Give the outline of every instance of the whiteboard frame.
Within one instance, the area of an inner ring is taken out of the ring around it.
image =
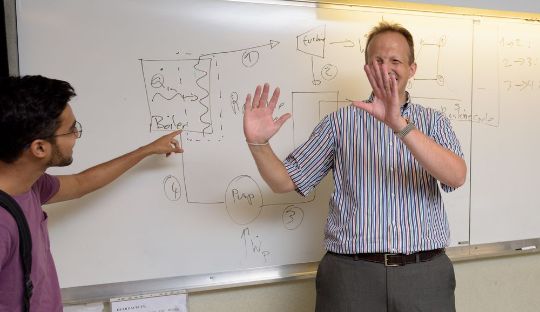
[[[181,290],[190,293],[282,282],[315,278],[319,262],[303,263],[260,268],[238,271],[183,276],[115,283],[73,287],[61,289],[63,303],[67,305],[109,301],[113,298],[137,296],[150,293]],[[482,244],[452,247],[445,249],[452,262],[472,261],[489,258],[532,254],[540,252],[540,238],[528,239]],[[16,9],[15,0],[3,0],[4,7],[9,71],[10,75],[19,75]],[[540,13],[523,13],[477,9],[454,8],[448,11],[449,6],[431,5],[431,12],[470,15],[492,16],[523,19],[540,21]],[[227,0],[225,1],[258,2],[310,6],[348,5],[353,6],[366,6],[373,7],[375,2],[344,1],[276,0],[265,1],[249,0]],[[398,8],[396,2],[387,1],[395,6],[387,6],[379,4],[375,6],[395,9],[404,8],[408,10],[426,11],[417,4],[409,3],[401,3]],[[535,248],[522,250],[522,248],[531,246]]]
[[[61,291],[64,304],[83,304],[99,302],[108,302],[111,298],[140,296],[149,293],[163,292],[180,290],[189,293],[201,292],[214,290],[266,284],[315,278],[319,262],[304,263],[252,269],[241,271],[236,271],[165,278],[126,282],[64,288]],[[453,262],[459,262],[506,256],[514,256],[531,254],[540,252],[540,238],[493,243],[446,248],[446,253]],[[536,247],[532,249],[526,248],[532,246]]]

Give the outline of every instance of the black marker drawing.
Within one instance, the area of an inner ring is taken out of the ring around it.
[[[165,196],[171,201],[178,201],[181,197],[181,188],[179,180],[175,177],[171,175],[169,175],[164,178],[163,183],[163,188]]]
[[[150,114],[150,131],[161,131],[182,130],[186,133],[196,133],[205,136],[213,133],[212,120],[212,114],[209,95],[209,78],[211,59],[154,60],[141,60],[141,65],[147,98],[148,107]]]
[[[263,248],[263,243],[260,237],[256,234],[252,234],[250,229],[251,228],[247,227],[242,229],[242,232],[240,237],[244,250],[244,258],[246,259],[251,256],[261,257],[264,262],[268,262],[271,252]]]
[[[441,50],[446,44],[446,36],[442,35],[437,42],[429,42],[424,39],[420,40],[418,51],[416,53],[416,59],[417,63],[422,63],[412,80],[408,82],[410,85],[414,81],[434,81],[440,86],[444,86],[445,82],[445,78],[440,69],[441,57]]]
[[[260,189],[256,182],[251,177],[243,175],[244,176],[239,176],[232,180],[227,188],[225,198],[227,211],[232,221],[239,225],[243,225],[251,223],[258,217],[262,210],[263,202],[262,194]]]
[[[302,223],[304,217],[304,213],[302,209],[299,207],[295,205],[290,205],[285,208],[282,215],[282,221],[285,228],[289,230],[294,230],[298,228]]]
[[[312,85],[321,85],[321,80],[315,78],[315,69],[314,58],[316,57],[324,59],[325,54],[326,32],[326,24],[312,29],[304,33],[297,36],[297,51],[310,55],[311,55],[312,79]]]

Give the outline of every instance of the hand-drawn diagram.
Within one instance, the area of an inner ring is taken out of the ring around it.
[[[151,116],[150,131],[161,131],[182,130],[186,132],[195,132],[204,135],[213,134],[212,114],[209,95],[209,75],[211,63],[211,59],[160,60],[141,60],[149,108]],[[146,78],[146,73],[152,74]]]
[[[150,117],[149,131],[160,131],[183,130],[183,144],[190,143],[189,152],[208,154],[224,147],[229,140],[235,140],[242,133],[236,133],[234,138],[226,136],[232,125],[228,124],[222,114],[242,115],[244,109],[237,91],[223,91],[222,84],[225,74],[220,69],[228,62],[237,62],[238,66],[251,70],[257,66],[263,57],[262,49],[269,51],[279,45],[278,41],[270,40],[268,44],[258,45],[248,48],[202,54],[198,57],[185,58],[170,60],[140,59]],[[289,230],[294,230],[301,226],[304,216],[303,209],[298,205],[314,201],[316,192],[305,198],[298,196],[267,201],[258,183],[248,174],[235,175],[228,180],[221,192],[204,191],[194,195],[193,190],[204,190],[210,184],[222,183],[190,175],[183,166],[183,178],[179,179],[171,175],[164,178],[163,182],[165,196],[172,201],[184,200],[188,203],[224,205],[230,218],[235,224],[244,226],[254,222],[266,206],[284,206],[282,221],[284,227]],[[292,103],[281,102],[276,110],[286,109],[297,111],[302,118],[293,121],[292,137],[297,141],[305,139],[316,124],[326,113],[337,108],[337,92],[299,96],[302,93],[295,93]],[[337,74],[337,69],[330,64],[324,68],[325,79],[330,79]],[[216,171],[233,166],[227,166],[227,156],[216,164]],[[249,248],[266,258],[270,252],[261,251],[259,246],[254,245]],[[242,236],[246,243],[254,243],[247,227]],[[182,163],[196,161],[198,157],[188,158],[187,153],[182,155]],[[311,100],[320,105],[313,106]],[[227,92],[229,96],[223,96],[223,92]],[[323,103],[331,103],[330,108]],[[309,111],[309,117],[303,115]],[[232,121],[242,123],[236,119]]]
[[[440,69],[441,55],[441,50],[446,44],[446,36],[442,35],[436,42],[430,42],[424,39],[420,40],[418,51],[416,53],[416,58],[417,62],[421,62],[426,64],[430,64],[430,66],[422,66],[418,68],[416,73],[412,80],[408,81],[410,85],[416,81],[434,81],[440,86],[444,86],[445,82],[445,78]]]
[[[325,59],[325,51],[327,44],[326,25],[323,25],[309,30],[297,36],[296,39],[297,51],[310,55],[311,61],[311,66],[312,84],[316,86],[321,84],[323,82],[315,76],[316,69],[315,58],[321,59]],[[336,78],[339,72],[339,70],[337,66],[331,63],[326,63],[320,67],[320,77],[326,81],[330,81]],[[355,44],[352,40],[346,39],[345,40],[329,42],[329,45],[345,48],[354,48]]]
[[[409,90],[414,90],[413,95],[413,99],[418,99],[423,104],[431,107],[439,111],[451,120],[460,121],[481,123],[492,126],[498,126],[498,116],[493,114],[493,112],[484,112],[481,114],[473,113],[471,105],[458,97],[444,96],[454,93],[446,88],[447,86],[445,75],[442,69],[443,59],[443,51],[446,47],[448,42],[446,35],[439,36],[441,37],[429,39],[422,38],[419,43],[415,59],[418,65],[415,75],[409,82],[407,88]],[[422,83],[422,87],[418,86]]]

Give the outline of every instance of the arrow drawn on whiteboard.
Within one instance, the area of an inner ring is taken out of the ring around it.
[[[313,85],[319,85],[321,84],[321,80],[319,80],[315,78],[314,63],[314,58],[312,55],[311,59],[312,67],[312,75],[313,79],[312,81]]]
[[[211,53],[205,54],[203,54],[199,57],[203,57],[213,55],[230,53],[239,52],[248,50],[252,50],[265,47],[270,45],[270,49],[272,49],[277,46],[280,42],[279,41],[271,40],[270,40],[268,44],[259,45],[257,46],[240,49],[234,50],[224,51]]]
[[[346,39],[348,40],[335,42],[331,42],[328,44],[343,44],[343,47],[347,48],[351,48],[355,47],[355,43],[353,41]]]

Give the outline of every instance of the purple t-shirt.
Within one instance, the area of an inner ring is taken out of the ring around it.
[[[57,312],[62,311],[61,294],[57,275],[50,249],[47,225],[47,215],[42,209],[41,205],[48,201],[59,189],[59,182],[57,178],[44,173],[36,182],[28,192],[13,197],[21,207],[27,220],[30,229],[32,240],[32,267],[31,278],[34,286],[33,295],[31,299],[30,311]],[[23,285],[22,269],[19,251],[19,238],[17,225],[14,219],[4,208],[0,208],[0,311],[8,311],[13,312],[22,311]]]

